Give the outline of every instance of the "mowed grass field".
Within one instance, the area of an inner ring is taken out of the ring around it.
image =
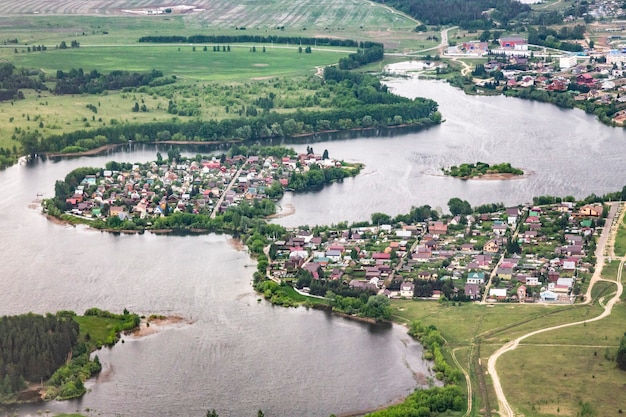
[[[85,47],[16,54],[5,51],[4,57],[18,67],[39,69],[54,76],[59,69],[67,71],[73,68],[82,68],[86,73],[94,69],[105,73],[121,69],[129,71],[146,72],[157,69],[168,75],[175,75],[184,79],[211,81],[238,81],[271,77],[289,77],[315,74],[317,66],[325,66],[338,63],[339,59],[355,51],[355,49],[341,48],[328,49],[316,48],[310,54],[298,52],[298,45],[232,44],[230,52],[212,52],[213,45],[197,45],[194,52],[191,45],[170,45],[138,44],[137,46]],[[249,52],[254,45],[256,52]],[[262,52],[264,45],[267,52]],[[203,51],[204,46],[209,50]]]

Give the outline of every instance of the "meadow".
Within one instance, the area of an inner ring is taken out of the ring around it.
[[[623,375],[616,367],[614,360],[619,341],[625,330],[623,324],[626,320],[626,308],[621,304],[614,307],[613,314],[598,324],[582,325],[540,334],[523,341],[519,348],[502,356],[498,364],[498,370],[508,399],[516,410],[527,416],[576,416],[583,407],[591,407],[599,415],[616,414],[618,409],[626,407],[622,398],[615,395],[615,387],[623,384]],[[603,311],[597,302],[587,305],[550,305],[506,304],[484,305],[460,303],[399,300],[393,302],[394,320],[403,323],[418,319],[425,324],[436,326],[446,340],[446,351],[449,358],[452,351],[463,368],[469,370],[474,396],[474,412],[486,413],[485,407],[496,409],[496,397],[491,388],[485,366],[490,355],[505,343],[531,331],[555,325],[595,317]],[[593,299],[609,296],[615,292],[615,283],[599,281],[594,288]],[[614,261],[607,266],[604,276],[615,280],[618,262]]]

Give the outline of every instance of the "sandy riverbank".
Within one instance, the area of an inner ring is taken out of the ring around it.
[[[267,216],[266,219],[274,219],[286,217],[292,215],[296,212],[295,207],[291,204],[285,204],[284,206],[280,206],[280,210],[277,213]]]
[[[151,316],[142,320],[139,327],[131,331],[127,336],[134,338],[142,338],[159,332],[165,329],[175,327],[181,327],[187,325],[193,324],[193,322],[181,316],[174,315],[172,316]]]

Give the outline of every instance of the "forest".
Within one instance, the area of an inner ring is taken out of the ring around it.
[[[61,366],[65,363],[78,339],[79,325],[72,317],[61,313],[55,315],[49,314],[44,316],[32,314],[28,314],[16,316],[4,316],[0,318],[0,403],[26,387],[28,382],[38,382],[42,379],[46,380]]]
[[[465,29],[476,30],[493,28],[495,20],[501,25],[506,26],[508,22],[516,18],[520,15],[532,11],[529,6],[513,0],[411,0],[407,1],[401,0],[376,0],[404,12],[428,25],[457,25]]]

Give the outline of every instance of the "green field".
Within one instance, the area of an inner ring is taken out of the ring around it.
[[[617,234],[615,238],[614,245],[614,251],[616,256],[626,256],[626,216],[624,216],[622,222],[619,223],[618,228]]]
[[[42,69],[45,73],[54,75],[58,69],[67,71],[73,68],[81,68],[86,72],[96,69],[101,72],[108,72],[121,69],[142,72],[158,69],[168,75],[175,75],[187,80],[220,81],[237,81],[271,77],[291,77],[299,75],[313,75],[316,71],[316,66],[324,66],[337,63],[339,59],[356,50],[336,48],[332,49],[316,48],[310,54],[298,52],[299,45],[269,45],[235,44],[231,46],[231,52],[213,52],[212,45],[207,45],[207,51],[203,51],[204,45],[197,45],[195,53],[190,45],[172,45],[138,44],[134,46],[102,47],[82,47],[74,49],[50,50],[43,52],[21,53],[10,53],[4,57],[18,67]],[[250,52],[253,45],[257,52]],[[266,52],[261,52],[265,45]]]
[[[498,369],[508,399],[515,408],[528,416],[550,415],[575,416],[580,407],[579,402],[586,401],[601,412],[596,415],[607,415],[615,413],[618,405],[622,408],[626,408],[615,395],[615,390],[602,391],[616,382],[621,375],[615,368],[615,363],[612,359],[625,329],[623,324],[626,320],[626,307],[618,305],[607,319],[598,324],[580,325],[552,332],[543,333],[525,340],[517,350],[503,355],[498,364]],[[428,325],[435,325],[447,342],[447,350],[452,351],[465,369],[470,369],[476,411],[484,407],[485,398],[480,392],[486,392],[490,407],[496,408],[496,398],[488,381],[483,374],[489,356],[505,343],[534,330],[597,316],[603,309],[596,304],[590,305],[549,306],[512,304],[481,305],[467,303],[460,306],[447,303],[423,302],[401,300],[391,302],[395,312],[394,320],[407,323],[412,320],[419,320]],[[593,292],[594,297],[610,296],[615,290],[615,284],[599,281]],[[583,388],[571,389],[582,378],[598,381],[592,390]],[[607,273],[617,273],[612,263]]]

